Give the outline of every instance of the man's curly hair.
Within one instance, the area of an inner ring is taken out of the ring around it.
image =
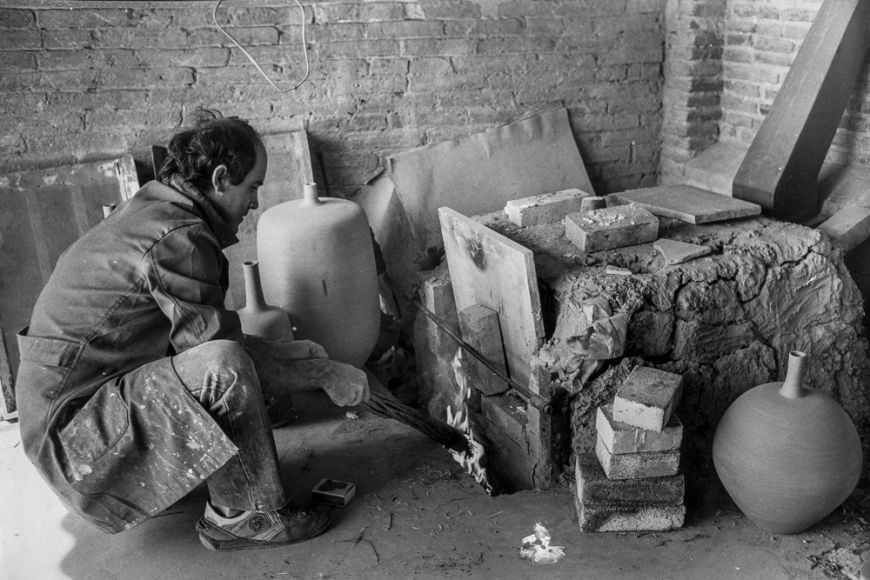
[[[158,180],[169,186],[175,177],[204,193],[212,189],[212,175],[215,168],[222,164],[226,166],[231,183],[238,184],[252,169],[256,162],[256,147],[261,141],[257,132],[246,122],[236,117],[224,117],[218,112],[200,108],[194,125],[175,134],[170,141],[167,150],[167,155],[158,172]]]

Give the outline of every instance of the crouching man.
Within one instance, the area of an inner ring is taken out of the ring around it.
[[[173,137],[158,181],[147,183],[134,197],[72,245],[62,256],[38,299],[28,328],[19,335],[20,359],[16,389],[23,446],[29,458],[70,509],[111,534],[128,529],[176,502],[205,480],[210,497],[197,528],[203,545],[217,551],[289,544],[318,536],[330,525],[326,514],[291,505],[279,475],[276,450],[263,398],[286,388],[323,388],[338,405],[357,405],[369,397],[364,372],[329,360],[320,346],[306,341],[272,342],[243,337],[237,315],[223,307],[228,284],[227,263],[221,250],[237,241],[238,228],[246,214],[257,206],[257,192],[266,174],[267,154],[258,134],[242,120],[211,115]]]

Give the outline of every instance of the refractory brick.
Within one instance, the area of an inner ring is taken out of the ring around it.
[[[682,384],[681,375],[643,366],[635,368],[619,388],[614,399],[612,416],[616,421],[644,429],[660,432],[667,426],[681,396]]]
[[[607,207],[606,198],[603,196],[588,196],[590,197],[583,198],[581,202],[580,211],[592,211],[605,208]]]
[[[668,424],[661,432],[640,428],[613,420],[613,404],[599,407],[597,411],[596,422],[597,436],[604,442],[606,447],[614,454],[661,452],[679,449],[682,443],[683,427],[676,414],[672,414]]]
[[[595,454],[591,453],[582,453],[577,456],[575,469],[576,492],[578,500],[585,504],[600,505],[683,505],[685,496],[685,475],[679,474],[674,476],[612,480],[607,477]]]
[[[658,235],[659,220],[652,213],[640,207],[632,205],[623,205],[590,211],[568,214],[564,220],[565,235],[581,252],[593,252],[655,241]]]
[[[523,227],[559,222],[567,215],[581,210],[583,199],[591,196],[591,194],[575,188],[508,201],[505,206],[504,211],[509,220],[516,225]]]
[[[506,371],[504,349],[498,313],[480,304],[476,304],[459,311],[458,317],[463,340],[469,344],[495,368],[506,375]],[[472,386],[488,396],[504,392],[508,389],[508,384],[481,362],[471,357],[467,357],[465,362],[468,366]]]
[[[678,475],[680,461],[680,454],[679,450],[653,453],[613,454],[607,448],[599,437],[596,441],[596,454],[603,470],[608,478],[613,480],[643,478],[666,477]]]
[[[579,526],[582,532],[630,532],[653,531],[666,531],[680,528],[684,525],[686,510],[685,505],[673,506],[655,506],[597,505],[580,503],[575,497],[575,505],[577,510]]]

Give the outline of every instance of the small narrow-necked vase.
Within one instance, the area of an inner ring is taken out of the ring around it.
[[[241,322],[242,330],[245,334],[273,340],[293,340],[292,324],[287,313],[280,308],[267,304],[264,297],[260,280],[258,261],[247,261],[243,263],[244,271],[246,301],[245,306],[237,312]]]
[[[810,527],[831,513],[851,494],[859,480],[863,462],[861,445],[855,426],[839,404],[831,396],[805,385],[803,379],[805,353],[791,351],[785,381],[762,384],[744,393],[726,411],[715,432],[713,446],[714,466],[726,490],[743,513],[760,527],[775,533],[797,533]]]

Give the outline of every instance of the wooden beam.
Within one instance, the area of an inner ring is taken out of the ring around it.
[[[800,48],[771,108],[754,139],[733,181],[732,192],[734,197],[758,203],[770,214],[784,219],[801,220],[813,216],[818,210],[817,178],[839,123],[870,42],[870,3],[866,0],[826,0],[822,5]]]

